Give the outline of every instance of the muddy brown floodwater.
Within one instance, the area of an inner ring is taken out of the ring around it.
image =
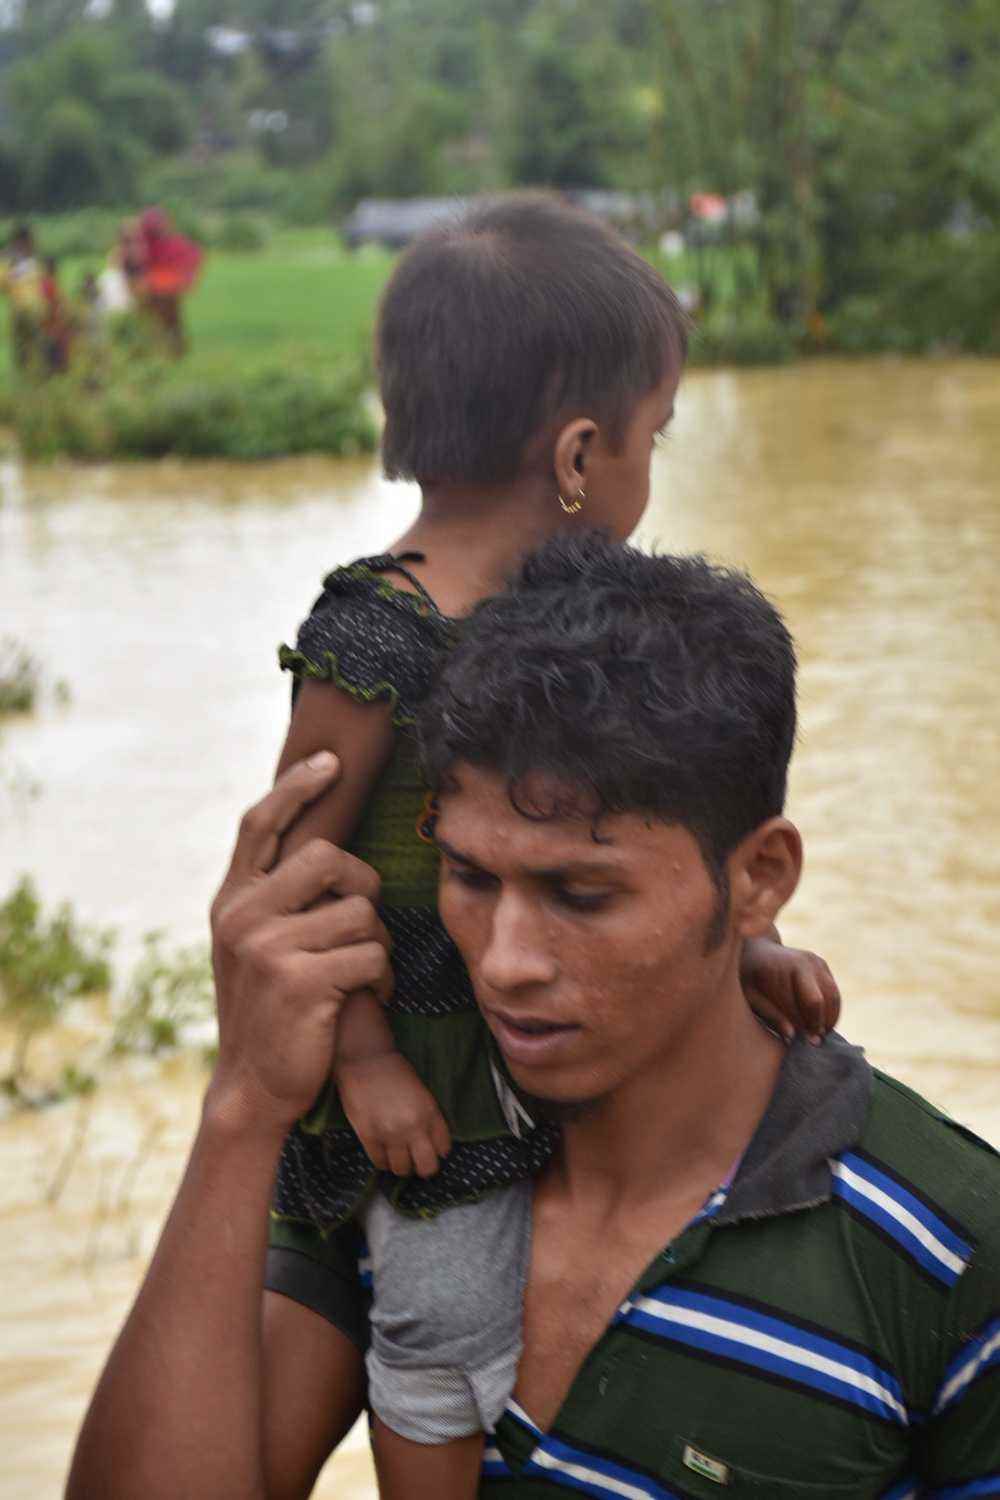
[[[682,386],[675,432],[655,462],[652,504],[640,540],[746,565],[784,610],[801,649],[801,726],[788,809],[804,831],[808,861],[803,886],[781,924],[788,939],[827,956],[846,996],[842,1028],[883,1065],[1000,1145],[1000,726],[995,685],[1000,646],[1000,362],[819,363],[774,371],[693,373]],[[385,485],[371,462],[26,469],[10,459],[0,469],[0,631],[27,642],[51,676],[67,680],[72,698],[5,726],[0,761],[0,893],[28,870],[48,900],[70,899],[83,918],[120,929],[123,961],[153,927],[180,943],[204,940],[206,908],[231,842],[237,813],[268,782],[287,713],[287,686],[273,666],[276,641],[290,636],[330,567],[383,545],[405,527],[415,505],[413,490]],[[0,1490],[4,1500],[57,1496],[86,1398],[139,1277],[184,1158],[205,1076],[190,1057],[123,1065],[93,1101],[0,1120]],[[316,1494],[346,1500],[375,1496],[362,1430],[326,1468]],[[71,1053],[85,1047],[96,1020],[80,1008],[56,1041]]]

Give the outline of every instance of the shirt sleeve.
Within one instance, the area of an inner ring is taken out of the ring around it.
[[[922,1477],[929,1500],[961,1500],[1000,1495],[1000,1233],[992,1235],[992,1244],[980,1244],[968,1269],[955,1287],[946,1366],[933,1398],[921,1444],[925,1456]]]
[[[345,1334],[364,1353],[369,1344],[369,1315],[371,1303],[371,1279],[366,1247],[362,1233],[355,1223],[350,1222],[327,1234],[304,1222],[285,1218],[272,1211],[264,1283],[265,1289],[281,1294],[319,1314]]]
[[[417,707],[429,689],[440,653],[448,644],[447,622],[421,597],[395,589],[390,577],[363,561],[335,571],[326,578],[323,592],[299,630],[295,647],[283,646],[278,653],[281,666],[295,675],[296,685],[304,680],[328,681],[362,702],[388,701],[396,728],[412,723]]]

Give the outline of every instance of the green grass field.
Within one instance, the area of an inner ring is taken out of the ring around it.
[[[207,256],[202,277],[184,307],[191,348],[186,365],[193,377],[200,368],[213,374],[236,359],[243,373],[248,366],[306,359],[311,365],[343,355],[353,357],[367,349],[377,301],[392,264],[392,255],[374,249],[355,253],[345,251],[332,232],[322,229],[277,231],[262,251],[238,254],[213,251]],[[64,259],[59,266],[60,282],[68,296],[75,296],[85,270],[100,270],[102,259],[99,253],[90,259]],[[9,378],[10,360],[6,301],[0,301],[0,377]],[[45,223],[39,222],[35,231],[44,253]]]
[[[297,349],[316,359],[367,350],[378,297],[391,268],[392,256],[374,249],[356,253],[345,251],[332,234],[324,230],[281,231],[264,251],[247,254],[212,253],[187,309],[192,358],[229,355],[272,363],[282,349]]]
[[[177,456],[253,459],[311,450],[347,454],[373,447],[375,435],[363,395],[370,378],[369,351],[377,301],[394,259],[378,249],[348,253],[329,230],[277,231],[262,250],[243,253],[212,251],[184,308],[190,351],[182,361],[164,360],[140,332],[140,343],[103,353],[82,347],[68,375],[28,384],[12,378],[6,304],[0,331],[0,414],[14,426],[22,452],[31,459],[63,455],[86,459]],[[85,272],[100,270],[101,257],[67,256],[59,262],[60,283],[70,301],[76,297]],[[35,233],[43,255],[46,249],[45,224],[39,223]]]

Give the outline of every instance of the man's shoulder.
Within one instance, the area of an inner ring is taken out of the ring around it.
[[[899,1226],[934,1250],[942,1247],[966,1262],[977,1247],[993,1265],[1000,1264],[1000,1154],[987,1142],[895,1078],[873,1068],[873,1087],[867,1119],[855,1150],[844,1153],[834,1167],[839,1192],[859,1195],[857,1201],[874,1214],[885,1215],[888,1227]]]

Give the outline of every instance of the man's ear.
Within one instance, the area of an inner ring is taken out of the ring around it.
[[[766,934],[796,889],[801,873],[803,855],[801,837],[796,827],[785,817],[774,817],[759,825],[737,847],[729,859],[729,873],[732,907],[737,931],[744,937],[757,937]]]
[[[559,430],[553,448],[553,467],[558,493],[570,503],[578,498],[581,490],[586,491],[588,451],[594,436],[598,430],[596,423],[590,418],[581,417],[573,419]]]

